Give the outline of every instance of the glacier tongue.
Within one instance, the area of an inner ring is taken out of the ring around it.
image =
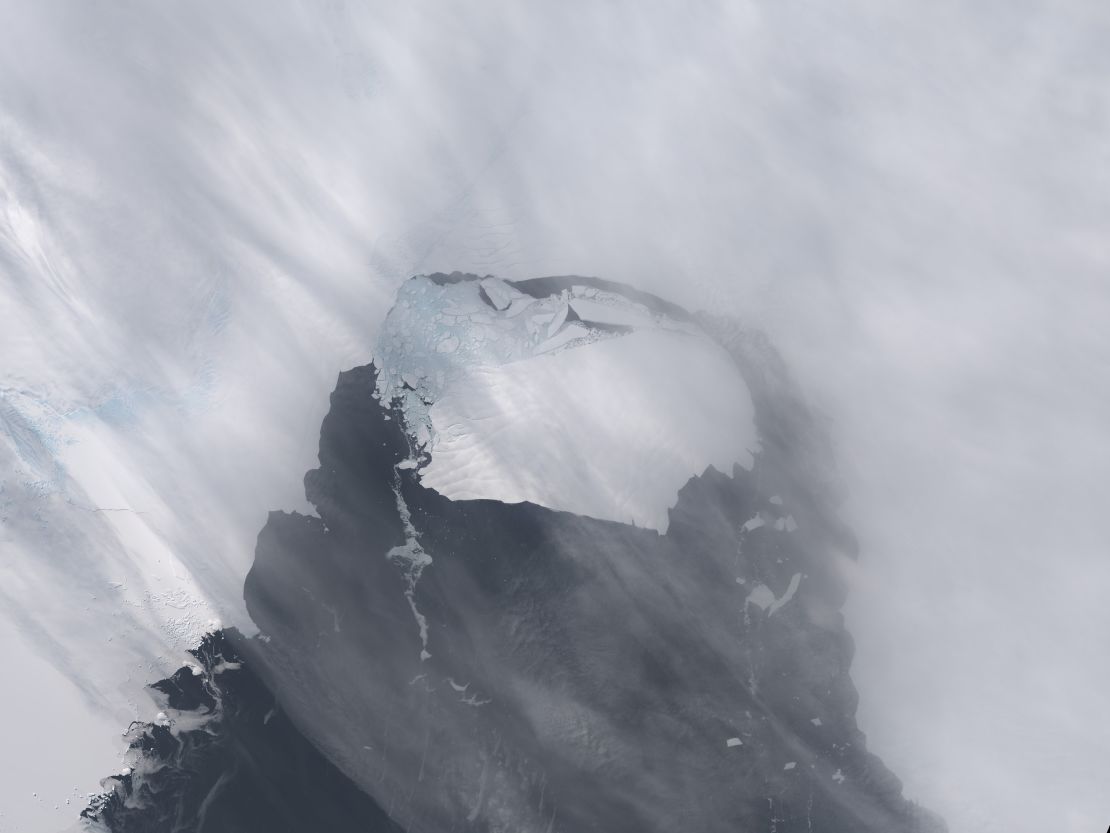
[[[616,293],[576,284],[537,299],[498,279],[444,281],[420,276],[405,283],[386,322],[374,359],[380,370],[377,394],[385,403],[398,403],[414,446],[424,453],[418,470],[422,484],[453,500],[490,499],[511,503],[527,501],[548,508],[665,531],[681,485],[711,466],[728,473],[735,464],[749,469],[759,446],[750,392],[734,362],[718,344],[688,322],[676,320]]]

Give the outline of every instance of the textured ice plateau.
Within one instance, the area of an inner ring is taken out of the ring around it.
[[[383,402],[400,401],[411,437],[421,483],[450,499],[490,499],[510,503],[523,502],[665,532],[680,487],[710,466],[727,473],[736,464],[750,470],[758,441],[750,392],[732,359],[694,323],[654,310],[619,293],[577,284],[545,297],[534,297],[497,278],[451,282],[421,276],[406,283],[383,328],[375,360],[381,369],[377,391]]]

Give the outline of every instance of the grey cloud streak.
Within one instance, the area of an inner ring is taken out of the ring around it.
[[[242,621],[240,591],[257,531],[269,508],[301,506],[299,474],[313,466],[318,429],[337,370],[365,362],[394,288],[411,273],[461,269],[513,278],[580,272],[628,282],[695,308],[733,313],[768,330],[832,425],[851,496],[846,512],[864,547],[847,614],[858,648],[854,671],[871,746],[905,779],[909,795],[945,814],[954,831],[1089,830],[1107,821],[1108,662],[1106,475],[1110,468],[1110,288],[1109,11],[1098,1],[965,3],[505,4],[198,3],[180,7],[15,1],[0,3],[0,385],[60,416],[40,430],[64,435],[76,415],[112,441],[120,474],[145,483],[135,503],[228,621]],[[5,569],[33,584],[35,541],[4,535]],[[60,605],[84,588],[55,585]]]

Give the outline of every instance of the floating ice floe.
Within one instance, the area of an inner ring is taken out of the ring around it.
[[[753,605],[767,612],[769,616],[773,614],[791,600],[797,591],[803,576],[799,573],[794,573],[786,590],[782,597],[776,597],[773,591],[764,584],[759,584],[750,592],[745,601],[745,605]]]
[[[751,532],[766,525],[766,522],[762,516],[758,514],[743,524],[742,529],[746,532]]]

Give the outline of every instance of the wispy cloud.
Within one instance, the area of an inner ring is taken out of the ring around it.
[[[300,474],[313,465],[317,432],[337,370],[365,361],[394,288],[410,273],[460,269],[513,277],[578,272],[631,282],[692,307],[731,312],[768,329],[833,423],[864,551],[851,611],[864,728],[914,796],[943,812],[956,830],[1087,829],[1104,821],[1107,665],[1099,642],[1110,622],[1096,590],[1106,584],[1105,475],[1110,468],[1110,292],[1110,169],[1107,10],[1095,0],[906,4],[854,0],[844,3],[480,4],[198,3],[170,8],[129,4],[3,2],[0,43],[0,351],[4,402],[46,442],[50,488],[90,490],[111,481],[203,599],[234,621],[256,531],[270,508],[300,506]],[[89,591],[86,573],[37,565],[34,539],[3,534],[4,573],[30,585],[49,576],[61,601]],[[19,436],[8,432],[4,499],[33,481]],[[94,522],[65,502],[56,508],[81,529]],[[89,449],[84,482],[73,449],[77,439]],[[123,581],[139,582],[146,566],[133,563]]]

